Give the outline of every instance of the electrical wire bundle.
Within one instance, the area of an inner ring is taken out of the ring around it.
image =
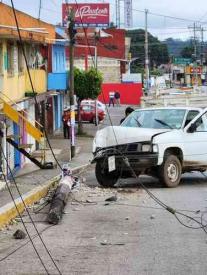
[[[56,270],[60,275],[62,274],[51,253],[47,247],[39,231],[38,230],[36,225],[32,218],[32,217],[27,207],[20,191],[18,187],[11,169],[9,165],[8,160],[1,145],[0,146],[0,150],[2,155],[5,160],[15,186],[26,211],[29,218],[36,232],[36,235],[32,238],[26,226],[22,216],[17,205],[15,201],[15,199],[12,193],[5,174],[3,172],[3,176],[10,195],[14,204],[21,221],[25,230],[34,249],[40,262],[44,269],[47,275],[51,274],[50,273],[48,269],[38,251],[38,250],[33,241],[33,240],[37,235],[40,240],[45,250],[53,264]],[[29,69],[28,63],[25,52],[21,35],[18,21],[16,13],[14,6],[13,0],[11,0],[11,4],[15,21],[17,29],[20,44],[24,58],[29,79],[32,89],[32,93],[34,94],[35,106],[37,108],[37,112],[40,113],[39,107],[36,96],[31,76]],[[47,133],[44,128],[44,130],[45,136],[53,156],[57,164],[62,171],[62,168],[55,155],[50,143]],[[18,250],[20,248],[18,248],[1,259],[0,258],[0,262],[4,260],[9,256]],[[45,230],[49,228],[48,226]],[[25,246],[28,242],[24,244]]]
[[[41,231],[41,233],[38,230],[27,208],[23,198],[18,187],[16,183],[7,159],[4,153],[2,146],[0,144],[0,149],[10,171],[14,183],[20,197],[25,207],[27,213],[36,231],[36,235],[32,237],[30,235],[23,219],[15,202],[15,200],[7,181],[6,175],[3,174],[5,181],[11,197],[15,205],[17,211],[20,217],[22,223],[29,237],[29,241],[24,244],[20,247],[16,249],[1,259],[0,258],[0,262],[4,261],[7,258],[29,242],[31,243],[46,273],[46,274],[50,274],[49,271],[39,253],[33,241],[33,239],[38,236],[53,264],[58,273],[58,274],[62,274],[59,268],[55,262],[50,252],[44,242],[40,234],[47,229],[48,227]],[[143,190],[163,209],[174,215],[177,221],[184,226],[191,229],[202,229],[207,234],[207,221],[204,216],[207,213],[199,211],[192,211],[193,213],[200,214],[200,217],[193,217],[182,212],[189,211],[187,210],[177,210],[169,206],[163,202],[156,196],[140,181],[137,181]],[[32,81],[26,56],[24,49],[20,31],[18,22],[14,6],[13,0],[11,0],[11,3],[16,24],[18,34],[20,43],[25,61],[30,83],[34,94],[35,104],[38,109],[38,105],[34,88]],[[134,171],[130,165],[127,158],[121,152],[117,150],[118,153],[122,156],[123,160],[130,170],[133,177],[134,177],[138,180],[138,178]],[[114,130],[113,125],[106,102],[105,98],[103,93],[104,104],[106,104],[106,108],[110,123],[111,124],[116,142],[118,144],[117,138]],[[56,163],[62,171],[62,168],[57,159],[54,153],[49,140],[46,131],[45,134],[46,138]],[[86,30],[83,23],[81,18],[82,29],[83,28],[89,51],[92,57],[91,49],[89,44]],[[196,226],[184,223],[183,218],[187,219],[187,221],[196,224]],[[95,68],[95,62],[93,57],[92,60]],[[77,7],[78,5],[77,0],[75,0]],[[175,18],[179,20],[184,20],[179,18]],[[158,16],[163,16],[162,14]],[[153,14],[158,15],[159,14]]]
[[[133,169],[130,165],[127,158],[120,151],[116,149],[119,154],[120,154],[122,158],[125,163],[129,168],[133,177],[137,179],[137,181],[144,191],[159,205],[164,209],[170,213],[173,214],[177,221],[184,226],[188,228],[195,229],[202,229],[207,235],[207,221],[204,221],[203,216],[203,212],[199,218],[190,217],[192,216],[185,214],[181,211],[177,211],[177,210],[169,206],[163,202],[150,191],[140,180],[138,182],[138,177]],[[114,137],[116,141],[117,146],[118,145],[118,141],[116,135],[113,125],[112,120],[109,113],[108,107],[106,103],[105,97],[103,91],[102,93],[103,99],[106,106],[107,113],[109,118],[110,124],[112,126]],[[80,18],[82,26],[85,36],[89,51],[92,58],[92,61],[95,68],[95,62],[92,54],[87,35],[86,28],[85,28],[83,23],[82,18]],[[186,218],[188,220],[198,225],[196,226],[192,226],[187,224],[182,221],[182,218]],[[78,5],[77,0],[76,0],[75,1],[77,7],[78,9]]]

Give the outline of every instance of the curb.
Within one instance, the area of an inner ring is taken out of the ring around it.
[[[21,194],[24,201],[24,203],[22,201],[20,197],[14,200],[17,206],[20,213],[22,213],[25,209],[24,204],[27,206],[31,205],[47,195],[48,191],[50,188],[55,186],[60,179],[61,175],[58,175],[47,181],[42,185],[34,188],[34,189],[30,191],[25,194]],[[11,203],[8,203],[4,206],[0,208],[0,228],[1,228],[6,225],[13,219],[18,216],[18,213],[16,208],[14,202],[9,202]],[[91,165],[90,163],[83,165],[70,169],[72,170],[72,174],[79,174]]]

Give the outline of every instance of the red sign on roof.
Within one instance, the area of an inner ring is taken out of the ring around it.
[[[82,4],[62,4],[62,17],[63,25],[67,25],[68,13],[72,8],[75,12],[75,23],[76,25],[81,27],[82,26],[108,26],[109,24],[109,4],[107,3],[86,3]]]
[[[193,74],[197,73],[200,74],[202,73],[202,68],[200,67],[191,67],[190,69],[190,73]]]

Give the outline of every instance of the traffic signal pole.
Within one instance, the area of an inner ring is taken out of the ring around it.
[[[70,68],[69,87],[70,87],[69,92],[70,112],[70,128],[71,148],[71,157],[72,159],[75,155],[75,112],[74,93],[74,52],[75,36],[76,32],[75,31],[75,22],[74,20],[75,14],[73,9],[72,8],[69,12],[68,19],[68,24],[69,44],[69,56]]]

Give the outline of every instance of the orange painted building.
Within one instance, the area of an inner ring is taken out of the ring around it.
[[[53,39],[55,39],[55,28],[53,25],[46,23],[31,16],[23,12],[19,11],[16,10],[17,19],[19,24],[19,26],[21,33],[22,39],[34,42],[42,42],[53,43]],[[0,3],[0,36],[3,37],[9,38],[9,37],[13,39],[18,37],[18,33],[17,33],[15,20],[12,8],[6,4]]]

